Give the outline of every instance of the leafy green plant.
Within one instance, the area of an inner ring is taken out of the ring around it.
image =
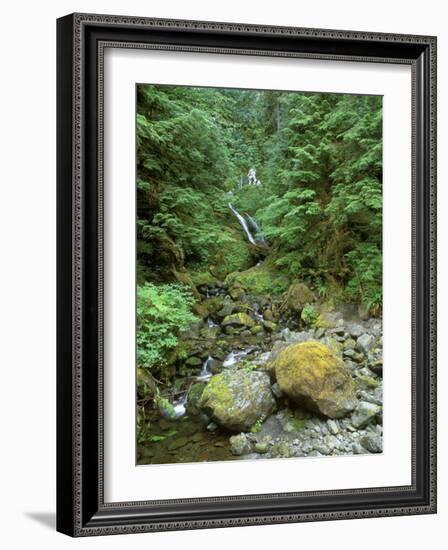
[[[194,300],[187,288],[177,284],[160,284],[146,283],[137,287],[137,361],[139,366],[146,369],[151,369],[156,366],[164,366],[167,362],[167,352],[176,347],[179,335],[197,320],[191,310]]]
[[[315,309],[311,304],[307,303],[303,308],[301,315],[301,318],[303,322],[307,325],[312,325],[316,320],[318,316],[318,315]]]
[[[250,429],[250,432],[253,433],[258,433],[261,431],[263,422],[264,422],[264,418],[262,417],[261,417],[254,423]]]

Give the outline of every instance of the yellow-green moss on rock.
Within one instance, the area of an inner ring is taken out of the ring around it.
[[[230,273],[226,278],[226,282],[230,287],[239,285],[251,294],[258,295],[277,295],[283,293],[288,286],[289,280],[285,273],[277,269],[266,260],[260,264],[243,271]]]
[[[212,377],[206,386],[199,400],[199,407],[217,423],[229,431],[237,433],[247,431],[258,421],[266,418],[274,411],[275,401],[271,391],[269,376],[264,373],[242,369],[225,371]]]
[[[300,313],[303,309],[306,304],[311,304],[314,298],[313,294],[309,288],[305,284],[301,283],[293,283],[288,289],[285,300],[287,306],[291,311]]]
[[[350,372],[341,360],[326,346],[318,342],[311,341],[297,344],[293,344],[284,349],[275,360],[274,367],[277,381],[282,391],[295,403],[312,411],[320,413],[331,418],[340,418],[355,408],[356,403],[354,383],[351,377]]]
[[[222,323],[223,326],[236,326],[240,327],[241,326],[250,328],[256,325],[255,321],[246,313],[240,312],[229,315],[225,317]]]

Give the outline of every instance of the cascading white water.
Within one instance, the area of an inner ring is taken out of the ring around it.
[[[213,358],[209,355],[205,361],[202,367],[202,369],[200,373],[196,379],[198,381],[202,381],[207,380],[212,377],[212,373],[210,369],[210,363],[212,359]]]
[[[249,222],[252,227],[256,232],[257,238],[263,243],[267,242],[266,241],[261,231],[261,229],[256,220],[248,214],[246,214],[246,216]]]
[[[173,404],[173,408],[175,413],[175,417],[178,418],[184,415],[186,411],[186,407],[185,407],[188,395],[188,390],[184,395],[175,402]]]
[[[237,218],[251,244],[255,245],[256,243],[255,239],[254,238],[251,233],[247,223],[243,216],[240,215],[230,202],[229,201],[228,205],[231,210]]]
[[[252,347],[247,349],[239,351],[232,351],[225,359],[223,363],[223,367],[229,367],[234,365],[241,361],[241,359],[242,359],[252,351]]]

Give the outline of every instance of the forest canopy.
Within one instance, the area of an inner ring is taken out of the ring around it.
[[[373,96],[140,85],[138,89],[137,135],[138,207],[138,282],[184,283],[211,272],[220,277],[249,268],[253,263],[250,250],[228,207],[229,197],[236,208],[257,220],[269,245],[267,260],[275,277],[276,270],[294,280],[303,280],[324,298],[362,303],[371,310],[381,306],[382,258],[382,97]],[[261,186],[244,185],[249,167],[255,167]],[[274,282],[272,292],[279,291]]]

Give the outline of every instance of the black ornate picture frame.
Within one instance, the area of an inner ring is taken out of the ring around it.
[[[342,519],[436,513],[436,37],[189,21],[166,20],[104,15],[72,14],[57,21],[57,141],[58,316],[57,427],[57,530],[71,536],[82,536]],[[103,54],[108,45],[125,48],[149,48],[177,51],[225,53],[333,60],[408,64],[412,70],[412,261],[412,483],[408,486],[235,496],[154,501],[149,493],[146,501],[110,503],[104,501],[103,454],[103,79]]]

